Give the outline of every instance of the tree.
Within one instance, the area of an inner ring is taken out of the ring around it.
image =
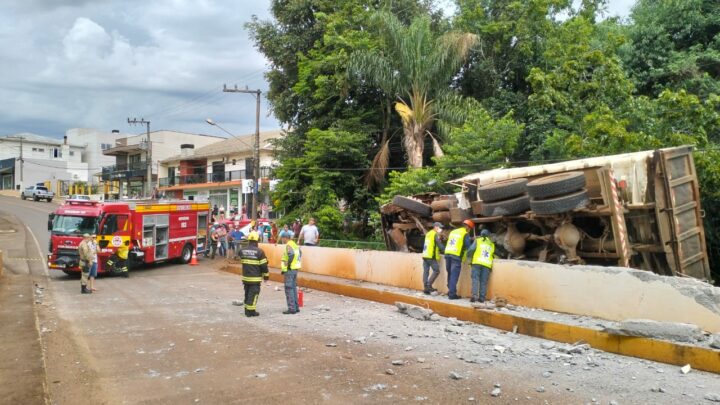
[[[451,80],[458,72],[466,56],[476,40],[475,36],[467,33],[451,32],[439,35],[433,30],[430,17],[424,16],[416,17],[409,26],[404,25],[397,17],[390,13],[381,12],[376,15],[382,46],[374,49],[356,51],[350,62],[350,70],[358,74],[360,78],[381,89],[383,93],[395,100],[395,109],[401,118],[403,125],[403,144],[410,167],[418,168],[423,166],[423,159],[426,136],[432,138],[436,157],[442,153],[438,142],[430,131],[441,110],[437,104],[443,102],[445,97],[449,97]]]
[[[623,52],[623,60],[640,93],[649,96],[658,96],[664,89],[679,90],[683,89],[704,98],[713,93],[720,94],[720,2],[713,0],[638,0],[631,13],[632,24],[626,28],[630,42]]]

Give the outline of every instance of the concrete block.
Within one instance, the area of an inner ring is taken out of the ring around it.
[[[399,302],[394,303],[398,309],[401,313],[405,314],[413,318],[426,321],[430,319],[433,314],[432,310],[415,305]]]
[[[613,334],[629,336],[636,336],[668,340],[680,342],[695,342],[702,338],[703,332],[698,326],[684,323],[660,322],[651,320],[641,319],[625,320],[613,326],[606,327],[606,331]]]

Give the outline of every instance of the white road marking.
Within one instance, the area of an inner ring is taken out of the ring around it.
[[[43,252],[37,239],[32,231],[28,225],[24,225],[32,237],[38,250],[39,255],[40,259],[44,257]],[[43,264],[44,274],[49,278],[49,274],[47,265],[44,261]]]

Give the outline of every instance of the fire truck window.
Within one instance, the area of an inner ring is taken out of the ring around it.
[[[109,215],[106,220],[104,224],[103,229],[101,233],[103,235],[112,235],[119,231],[127,230],[128,215]]]

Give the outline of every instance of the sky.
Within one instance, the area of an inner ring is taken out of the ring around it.
[[[255,128],[255,99],[252,94],[222,93],[223,84],[267,91],[263,74],[268,62],[256,50],[244,26],[255,14],[261,19],[269,19],[269,0],[1,0],[0,6],[0,135],[28,132],[59,138],[70,128],[93,128],[109,131],[117,129],[124,133],[140,133],[142,128],[129,126],[126,119],[138,117],[151,121],[151,130],[164,129],[227,136],[221,129],[208,125],[204,120],[209,117],[230,133],[237,135],[253,133]],[[280,127],[263,97],[261,112],[261,130],[274,130]],[[610,15],[627,16],[634,0],[609,0],[608,11]]]

